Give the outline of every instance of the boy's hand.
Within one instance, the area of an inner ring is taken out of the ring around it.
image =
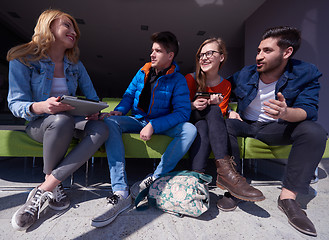
[[[87,117],[84,119],[89,120],[98,120],[99,118],[99,113],[96,113],[89,116],[85,116]]]
[[[115,115],[116,116],[122,116],[122,112],[118,111],[112,111],[108,113],[105,113],[107,112],[102,113],[99,115],[99,119],[102,120],[105,118]]]
[[[141,139],[145,141],[146,141],[150,140],[152,135],[153,135],[154,131],[153,127],[152,127],[151,123],[148,123],[140,132],[140,139]]]

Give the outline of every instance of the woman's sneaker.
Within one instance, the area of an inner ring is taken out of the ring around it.
[[[21,231],[25,230],[28,228],[39,218],[40,210],[42,206],[47,199],[50,193],[50,192],[45,191],[40,189],[37,187],[30,192],[24,205],[16,211],[12,218],[12,225],[14,229]]]
[[[61,210],[67,209],[70,205],[70,200],[64,191],[64,188],[61,182],[60,184],[56,186],[49,198],[49,207],[54,210],[60,211]]]

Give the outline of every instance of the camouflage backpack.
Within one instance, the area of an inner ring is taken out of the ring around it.
[[[198,217],[209,209],[209,194],[208,185],[212,180],[211,176],[191,171],[176,171],[178,172],[173,172],[163,175],[154,181],[149,188],[142,191],[137,197],[135,201],[136,210],[141,210],[147,208],[149,205],[141,207],[137,205],[147,196],[149,204],[158,208],[165,212],[172,213],[179,216],[187,215],[189,216]]]

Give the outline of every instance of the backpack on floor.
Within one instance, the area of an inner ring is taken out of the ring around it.
[[[208,184],[212,181],[212,177],[208,175],[199,173],[192,171],[178,171],[176,172],[172,172],[161,176],[152,183],[149,188],[143,190],[135,199],[135,205],[137,210],[142,210],[147,208],[148,204],[160,209],[165,212],[172,213],[179,216],[188,215],[186,216],[198,217],[209,209],[210,202]],[[146,206],[137,206],[147,195],[148,203]]]

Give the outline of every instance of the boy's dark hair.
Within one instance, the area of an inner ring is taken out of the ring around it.
[[[277,44],[281,49],[285,49],[291,46],[293,48],[293,52],[291,56],[289,57],[291,57],[296,53],[300,46],[301,42],[301,32],[296,28],[291,27],[287,26],[278,26],[280,27],[275,27],[267,29],[264,33],[262,37],[262,41],[268,38],[274,38],[278,39],[278,43]]]
[[[157,43],[162,44],[165,49],[166,49],[167,53],[172,52],[174,53],[174,59],[177,55],[179,50],[179,45],[176,36],[172,33],[168,31],[164,31],[166,32],[157,32],[153,34],[152,33],[151,39],[153,43]]]

